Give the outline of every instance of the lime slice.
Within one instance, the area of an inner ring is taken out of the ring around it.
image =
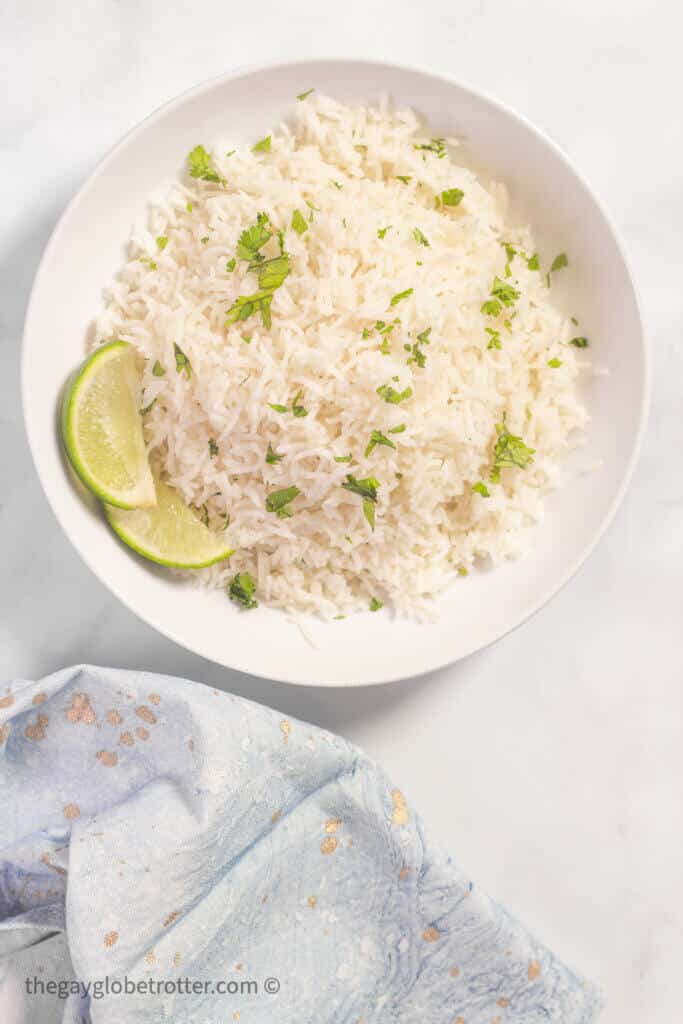
[[[156,503],[155,507],[126,510],[106,505],[105,510],[110,524],[122,541],[143,557],[162,565],[188,569],[202,568],[227,558],[232,553],[223,536],[210,530],[182,499],[179,493],[160,481],[156,481]]]
[[[63,399],[61,420],[63,441],[70,461],[83,483],[106,503],[127,509],[154,505],[155,499],[154,483],[147,456],[140,413],[140,378],[136,366],[134,349],[124,341],[113,341],[99,348],[75,371],[66,387]]]

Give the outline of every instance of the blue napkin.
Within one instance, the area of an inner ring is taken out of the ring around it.
[[[600,1001],[593,988],[567,968],[500,907],[478,891],[465,873],[431,843],[411,805],[372,761],[341,738],[247,701],[181,679],[85,666],[63,670],[39,682],[17,682],[0,693],[0,954],[7,954],[64,931],[79,988],[64,1002],[64,1021],[115,1024],[228,1024],[417,1024],[587,1024],[595,1019]]]

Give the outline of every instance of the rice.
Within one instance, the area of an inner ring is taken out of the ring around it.
[[[130,258],[111,288],[95,329],[98,343],[116,336],[133,344],[144,358],[143,395],[146,440],[154,467],[217,529],[224,529],[236,553],[230,561],[199,573],[202,583],[223,588],[239,570],[251,572],[262,604],[329,617],[366,609],[373,597],[401,614],[422,618],[432,615],[435,595],[470,570],[523,555],[543,514],[544,497],[559,483],[561,462],[589,418],[576,393],[582,355],[567,343],[576,331],[553,302],[544,273],[527,265],[535,249],[531,230],[506,224],[507,195],[501,184],[487,185],[452,159],[457,140],[431,143],[414,112],[389,105],[351,107],[315,94],[296,104],[294,120],[273,135],[268,153],[223,141],[211,151],[213,167],[224,183],[186,178],[157,199],[131,235]],[[282,231],[292,270],[273,296],[270,329],[259,314],[226,325],[226,314],[238,297],[256,291],[256,276],[236,254],[238,239],[265,211],[273,237],[262,250],[268,259],[279,253],[276,231]],[[503,468],[496,484],[490,478],[502,423],[536,452],[529,466]],[[521,293],[498,317],[481,313],[496,276]],[[374,531],[365,515],[363,497],[346,488],[347,476],[378,480]],[[295,485],[300,492],[283,518],[266,508],[267,494]],[[452,188],[464,193],[461,203],[447,207],[436,199]],[[410,396],[394,405],[377,392],[385,385]],[[373,429],[396,445],[379,444],[365,454]],[[290,227],[297,209],[308,227],[301,235]],[[188,358],[192,370],[175,364],[178,350]],[[282,459],[266,463],[268,446]],[[292,413],[294,400],[308,415]]]

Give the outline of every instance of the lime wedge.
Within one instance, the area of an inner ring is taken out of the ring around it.
[[[123,542],[145,558],[162,565],[188,569],[202,568],[227,558],[232,553],[223,536],[210,530],[182,499],[179,493],[160,481],[156,481],[156,503],[155,507],[126,510],[105,505],[106,514],[110,524]]]
[[[126,509],[154,505],[155,499],[154,483],[147,456],[140,413],[140,379],[135,362],[135,351],[124,341],[113,341],[99,348],[75,371],[67,385],[62,402],[61,421],[63,441],[70,461],[79,477],[87,487],[106,503]]]

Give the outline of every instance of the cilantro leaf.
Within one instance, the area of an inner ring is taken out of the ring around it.
[[[547,365],[552,368],[557,368],[561,367],[562,363],[560,359],[556,357],[549,360]]]
[[[308,416],[308,411],[299,403],[303,393],[300,389],[293,400],[292,407],[292,412],[295,417],[300,418]]]
[[[163,251],[168,243],[168,236],[157,236],[156,241],[157,246],[161,252]]]
[[[334,461],[338,463],[350,463],[352,460],[352,455],[349,455],[343,456],[334,456]]]
[[[281,518],[288,518],[293,515],[293,511],[287,507],[301,492],[297,486],[293,485],[292,486],[272,492],[266,496],[265,506],[268,511],[276,513]]]
[[[559,253],[554,259],[550,267],[550,274],[560,269],[564,268],[568,266],[568,256],[564,253]]]
[[[399,302],[413,294],[414,289],[411,287],[401,292],[397,293],[391,298],[390,303],[390,307],[396,306]]]
[[[279,454],[272,448],[272,445],[269,441],[267,452],[265,459],[267,464],[275,464],[283,460],[286,456]]]
[[[346,481],[342,483],[342,487],[358,495],[362,498],[362,508],[364,516],[373,531],[375,528],[375,505],[377,501],[377,491],[380,485],[378,481],[372,477],[358,480],[351,474],[347,474]]]
[[[489,349],[502,349],[502,345],[500,332],[492,328],[486,327],[485,330],[488,335],[489,333],[490,339],[487,348]]]
[[[386,446],[396,450],[396,446],[393,441],[380,431],[376,430],[372,430],[370,437],[370,440],[365,451],[365,457],[368,457],[377,445]]]
[[[459,205],[464,196],[464,192],[460,189],[456,188],[441,191],[441,201],[444,206],[455,207]]]
[[[589,347],[589,340],[585,337],[574,337],[567,343],[577,348],[585,348]]]
[[[243,572],[235,575],[229,586],[228,592],[230,599],[241,605],[244,610],[249,610],[258,607],[258,600],[255,599],[256,585],[251,575],[247,572]]]
[[[403,391],[399,392],[390,385],[386,384],[376,389],[376,393],[387,403],[397,405],[411,397],[413,393],[412,388],[406,387]]]
[[[398,434],[402,433],[407,429],[405,424],[400,424],[393,428],[391,428],[387,431],[391,434]]]
[[[263,152],[267,153],[271,151],[271,135],[265,137],[255,144],[252,148],[252,152]]]
[[[259,212],[256,224],[242,232],[238,241],[236,251],[238,258],[252,262],[263,258],[259,251],[272,237],[272,233],[268,229],[270,225],[267,214]]]
[[[157,377],[161,377],[165,375],[165,370],[158,359],[154,363],[152,370],[153,375]]]
[[[537,252],[527,259],[527,265],[528,269],[533,270],[539,270],[540,265],[539,260],[539,256]]]
[[[219,448],[214,438],[210,438],[208,442],[210,457],[215,457],[219,452]]]
[[[189,379],[192,375],[192,367],[189,359],[177,343],[174,343],[174,352],[176,365],[176,369],[178,373],[184,372],[186,377]]]
[[[483,497],[486,498],[490,497],[490,493],[486,485],[481,480],[472,486],[472,491],[479,494]]]
[[[188,157],[189,168],[191,177],[200,179],[205,181],[225,184],[225,181],[216,171],[212,162],[210,155],[202,145],[197,145],[190,153]]]
[[[491,295],[502,303],[506,307],[511,307],[520,296],[520,292],[511,285],[503,281],[496,275],[491,290]]]
[[[300,235],[304,234],[308,229],[308,225],[302,213],[296,208],[293,213],[291,225],[294,231],[295,231]]]
[[[496,483],[500,481],[500,472],[502,468],[511,467],[525,468],[532,463],[535,450],[526,446],[521,438],[510,433],[504,421],[496,426],[498,436],[494,450],[494,464],[490,476],[490,480]]]
[[[502,309],[501,303],[496,299],[491,299],[484,302],[481,307],[481,312],[486,315],[494,317],[499,315]]]
[[[302,93],[297,95],[297,101],[303,101],[316,90],[312,88]]]
[[[143,416],[150,412],[157,400],[156,396],[148,405],[144,407],[139,410],[141,416]]]
[[[248,270],[255,271],[258,275],[259,289],[273,291],[280,287],[290,272],[289,255],[285,253],[264,261],[256,261],[248,266]]]
[[[379,610],[383,607],[383,602],[373,596],[369,604],[369,609],[371,612],[375,612]]]
[[[270,307],[272,302],[273,294],[271,290],[260,290],[250,295],[238,296],[226,314],[226,324],[247,320],[254,313],[261,312],[264,326],[269,329],[271,325]]]
[[[446,155],[445,138],[433,138],[429,144],[415,144],[413,149],[417,150],[428,151],[436,154],[439,159],[443,158]]]
[[[269,407],[275,411],[279,413],[287,413],[289,410],[287,406],[281,404],[277,404],[269,403]]]
[[[426,247],[430,246],[429,240],[419,228],[415,228],[413,232],[413,236],[416,242]]]
[[[389,229],[391,229],[392,225],[377,230],[377,235],[379,239],[384,239]]]
[[[411,176],[403,175],[396,175],[397,180],[398,180],[405,184],[409,184],[412,180]]]

